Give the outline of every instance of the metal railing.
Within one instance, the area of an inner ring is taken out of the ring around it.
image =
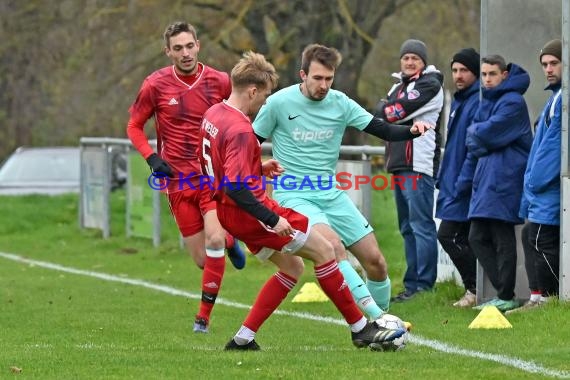
[[[133,150],[132,142],[128,139],[104,137],[82,137],[80,141],[81,159],[81,175],[79,217],[79,223],[81,228],[97,228],[103,230],[103,238],[108,238],[111,233],[110,217],[111,165],[111,156],[119,148],[127,157],[127,170],[126,221],[126,232],[129,237],[132,233],[132,222],[131,207],[133,200],[133,182],[140,180],[131,177],[131,163],[128,157]],[[371,155],[384,155],[385,147],[365,146],[341,146],[340,155],[359,155],[362,165],[355,174],[371,177]],[[362,185],[359,190],[351,189],[347,191],[352,200],[357,204],[366,218],[371,216],[371,185]],[[161,233],[160,220],[160,192],[153,191],[152,241],[155,246],[159,246]],[[272,144],[265,141],[262,145],[262,152],[269,155],[272,151]],[[156,148],[156,140],[149,140],[150,145]],[[339,160],[340,165],[347,161]],[[145,181],[142,186],[147,185]]]

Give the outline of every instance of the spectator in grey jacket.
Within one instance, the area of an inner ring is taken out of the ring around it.
[[[400,50],[400,72],[392,75],[399,80],[388,93],[387,98],[379,103],[376,110],[380,117],[409,129],[415,121],[422,121],[436,126],[423,136],[410,141],[386,143],[386,166],[388,171],[394,175],[402,176],[408,179],[401,186],[396,186],[394,191],[400,231],[404,239],[407,268],[403,280],[405,289],[393,298],[393,302],[405,301],[413,297],[417,292],[431,289],[436,281],[437,273],[437,237],[436,226],[433,218],[434,200],[434,178],[438,171],[440,152],[439,120],[444,98],[442,89],[443,75],[432,65],[427,65],[428,58],[426,45],[420,40],[410,39],[403,43]],[[418,179],[415,183],[411,178]]]

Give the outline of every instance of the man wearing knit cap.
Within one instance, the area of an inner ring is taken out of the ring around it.
[[[400,231],[404,241],[407,268],[403,281],[405,289],[392,299],[395,303],[411,299],[415,294],[433,288],[437,275],[437,232],[433,217],[434,195],[434,181],[439,167],[440,149],[439,118],[444,98],[442,85],[444,76],[432,65],[428,65],[428,57],[426,45],[421,40],[409,39],[403,43],[400,49],[400,72],[392,75],[399,80],[388,93],[387,99],[380,101],[376,108],[376,114],[392,123],[399,124],[408,129],[414,122],[420,121],[436,126],[422,136],[410,141],[394,142],[386,143],[386,167],[389,172],[406,180],[394,189]]]
[[[442,160],[437,179],[436,186],[439,190],[436,207],[436,217],[442,220],[438,230],[438,240],[451,259],[460,274],[465,290],[464,295],[452,306],[461,307],[470,307],[476,304],[476,258],[469,245],[468,240],[470,225],[468,215],[471,191],[464,194],[457,194],[456,183],[467,156],[466,141],[467,129],[472,122],[479,103],[479,88],[480,56],[474,48],[466,48],[456,52],[451,61],[451,68],[453,81],[456,89],[450,111],[447,127],[447,136],[444,155]]]
[[[559,284],[559,276],[560,194],[561,129],[561,112],[562,44],[560,38],[547,42],[539,53],[539,57],[548,85],[545,89],[553,92],[544,107],[538,121],[533,142],[524,177],[524,187],[521,205],[520,216],[527,220],[522,231],[522,242],[525,255],[525,265],[531,293],[530,299],[520,308],[510,312],[530,309],[543,305],[549,298],[558,294]]]
[[[425,43],[419,40],[413,39],[409,39],[402,44],[400,51],[400,57],[404,56],[405,54],[412,53],[420,57],[423,62],[424,66],[427,66],[427,49]]]

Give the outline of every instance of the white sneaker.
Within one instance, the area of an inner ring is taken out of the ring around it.
[[[468,290],[467,290],[463,296],[457,301],[452,305],[455,307],[465,308],[474,306],[476,303],[476,295]]]

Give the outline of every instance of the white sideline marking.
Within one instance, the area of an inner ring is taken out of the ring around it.
[[[531,361],[526,361],[513,357],[509,357],[505,355],[492,354],[471,350],[465,349],[431,339],[424,338],[416,334],[410,334],[409,341],[415,344],[428,347],[432,349],[446,353],[476,358],[491,361],[527,372],[564,379],[570,379],[570,372],[551,369],[542,366]],[[103,280],[128,284],[147,288],[163,292],[172,295],[185,297],[195,299],[200,299],[201,295],[163,285],[155,284],[142,280],[124,278],[108,274],[83,270],[67,267],[52,263],[28,259],[18,255],[0,252],[0,257],[27,264],[68,273],[98,278]],[[346,326],[346,321],[330,317],[325,317],[307,313],[276,310],[275,314],[288,316],[339,325]],[[216,303],[227,306],[243,309],[250,309],[250,305],[229,301],[222,298],[217,298]]]

